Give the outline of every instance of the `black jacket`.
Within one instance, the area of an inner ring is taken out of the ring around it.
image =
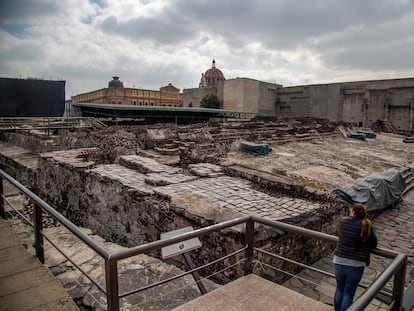
[[[345,258],[366,262],[367,265],[369,265],[370,259],[370,252],[377,247],[377,240],[373,227],[370,238],[364,242],[360,236],[362,224],[361,218],[354,216],[347,216],[342,218],[339,225],[338,234],[339,240],[335,251],[335,255]]]

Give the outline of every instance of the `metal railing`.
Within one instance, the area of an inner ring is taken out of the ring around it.
[[[92,128],[99,127],[97,128],[108,127],[104,123],[94,118],[86,117],[2,117],[0,120],[0,131],[7,131],[30,130],[36,130],[43,131],[46,135],[50,135],[52,130],[64,129],[71,130],[77,128]]]
[[[101,286],[75,263],[62,251],[57,249],[94,284],[107,296],[107,311],[115,311],[120,310],[120,299],[179,278],[202,269],[228,257],[244,253],[244,275],[250,274],[253,270],[254,252],[276,257],[307,268],[311,267],[294,261],[262,250],[254,246],[255,225],[260,224],[288,232],[327,242],[337,243],[338,237],[272,220],[254,216],[245,216],[202,228],[166,239],[156,241],[126,249],[113,252],[109,251],[91,238],[39,197],[6,173],[0,169],[0,217],[5,218],[5,197],[3,191],[3,179],[7,180],[34,202],[34,227],[36,256],[44,263],[43,237],[47,239],[53,246],[57,247],[44,233],[42,229],[42,211],[46,212],[98,254],[105,261],[105,288]],[[245,246],[215,261],[181,274],[144,287],[123,293],[119,293],[118,266],[118,261],[142,254],[170,245],[199,237],[241,224],[245,224]],[[387,283],[392,279],[393,288],[390,297],[389,310],[402,310],[405,274],[407,263],[407,255],[378,247],[373,253],[393,260],[385,269],[351,306],[348,310],[363,310],[384,288]],[[329,274],[314,268],[318,272]]]

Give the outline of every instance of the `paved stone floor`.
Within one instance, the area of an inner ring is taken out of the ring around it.
[[[269,218],[273,220],[278,220],[297,216],[303,213],[316,210],[322,208],[320,204],[308,202],[299,198],[279,197],[271,196],[260,191],[254,190],[250,182],[242,179],[225,176],[220,177],[200,179],[182,184],[175,184],[162,187],[157,187],[154,191],[162,195],[171,197],[176,195],[193,194],[197,194],[205,197],[222,207],[227,208],[245,215],[255,215]]]
[[[189,194],[202,196],[212,203],[244,215],[256,215],[269,218],[273,220],[279,220],[297,216],[303,213],[313,211],[322,208],[321,204],[309,202],[298,198],[280,197],[271,196],[265,193],[255,190],[250,182],[242,179],[226,176],[220,176],[220,166],[201,164],[191,166],[191,170],[199,176],[180,174],[176,168],[159,163],[152,159],[136,156],[125,156],[124,158],[140,167],[146,174],[141,173],[134,169],[130,169],[124,166],[116,164],[98,166],[88,172],[119,181],[123,184],[136,190],[150,194],[154,192],[164,197],[170,198]],[[164,186],[150,186],[155,184]]]

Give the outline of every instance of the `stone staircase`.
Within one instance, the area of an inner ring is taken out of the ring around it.
[[[410,190],[414,188],[414,168],[412,167],[407,167],[402,170],[401,171],[402,176],[406,182],[407,186],[405,190],[403,191],[402,196],[406,195]]]
[[[277,145],[293,142],[309,141],[323,137],[335,136],[339,134],[338,129],[327,121],[314,121],[280,120],[268,122],[261,121],[255,122],[233,122],[214,124],[214,123],[190,125],[189,126],[177,128],[177,137],[171,137],[168,139],[161,139],[154,142],[155,145],[154,150],[159,153],[165,155],[179,155],[183,156],[183,153],[191,153],[194,149],[204,162],[210,160],[214,162],[215,155],[222,155],[230,150],[234,144],[241,140],[262,144]]]

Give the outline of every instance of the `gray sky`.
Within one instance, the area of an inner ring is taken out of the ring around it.
[[[31,77],[66,80],[66,97],[105,87],[113,75],[118,75],[126,87],[156,89],[170,83],[181,89],[197,87],[202,73],[211,67],[212,58],[216,59],[216,67],[222,70],[226,79],[244,77],[278,83],[285,86],[346,81],[414,77],[414,0],[208,0],[0,0],[0,77],[23,78]]]

